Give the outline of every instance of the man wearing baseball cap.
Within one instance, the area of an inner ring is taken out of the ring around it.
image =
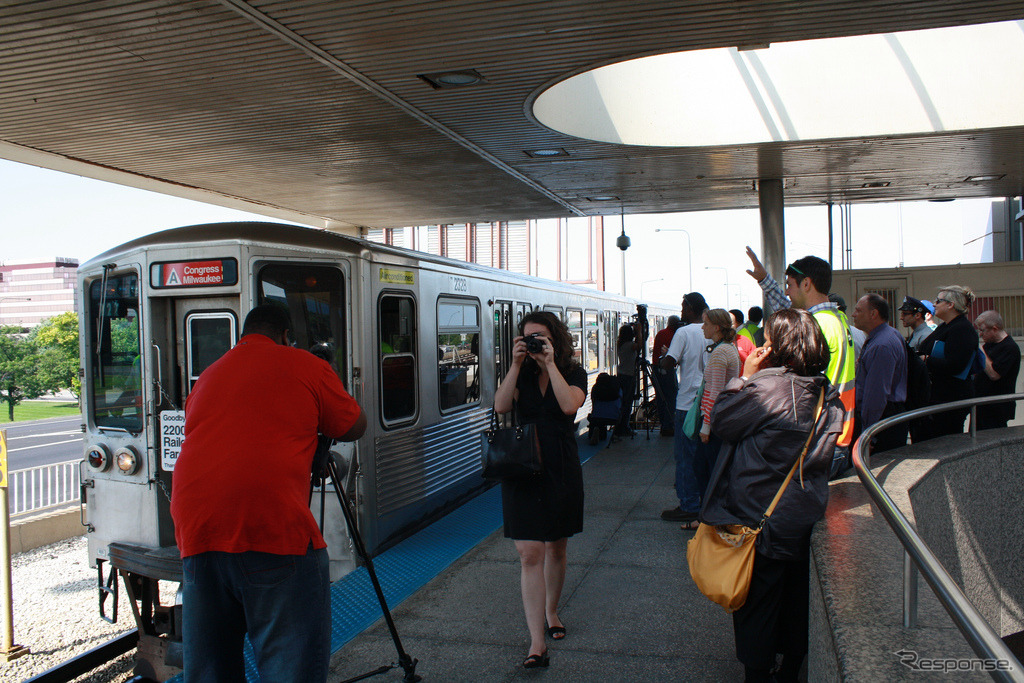
[[[929,325],[925,319],[925,312],[934,312],[923,301],[907,295],[899,308],[901,323],[912,331],[907,343],[916,352],[924,340],[935,328]]]

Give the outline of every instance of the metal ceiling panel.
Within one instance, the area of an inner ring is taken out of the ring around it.
[[[896,137],[697,148],[636,147],[586,141],[551,131],[529,118],[529,99],[553,81],[599,65],[646,54],[980,23],[1024,18],[1024,2],[830,0],[813,4],[797,0],[666,3],[659,1],[386,0],[371,2],[332,0],[77,1],[0,2],[0,142],[88,163],[103,173],[158,180],[186,195],[189,189],[252,201],[340,228],[519,219],[578,214],[678,211],[757,206],[756,179],[784,177],[786,204],[1024,194],[1024,128]],[[473,87],[433,89],[418,74],[476,68],[486,81]],[[563,147],[569,157],[531,158],[525,150]],[[965,178],[984,173],[1004,176],[994,182],[968,183]],[[590,201],[594,195],[617,195],[615,203]]]

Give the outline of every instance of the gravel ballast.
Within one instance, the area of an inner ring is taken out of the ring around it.
[[[22,681],[100,645],[135,626],[130,605],[122,588],[116,624],[110,624],[99,617],[96,569],[89,567],[86,538],[82,536],[14,555],[12,559],[12,585],[14,608],[14,643],[30,648],[31,653],[9,662],[0,661],[0,681]],[[122,683],[132,677],[134,649],[101,668],[73,680],[94,683]]]

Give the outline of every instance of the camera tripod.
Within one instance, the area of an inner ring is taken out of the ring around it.
[[[342,482],[348,471],[348,463],[339,463],[335,454],[329,450],[333,441],[320,435],[314,462],[310,493],[312,497],[313,487],[320,486],[320,525],[323,532],[326,490],[325,481],[328,476],[333,486],[351,538],[358,556],[363,562],[373,586],[398,655],[398,664],[384,665],[373,670],[346,680],[341,683],[351,683],[384,673],[400,666],[406,674],[402,680],[406,683],[414,683],[422,679],[415,671],[418,660],[410,657],[404,650],[388,605],[377,577],[372,560],[367,551],[355,522]]]
[[[635,367],[637,371],[631,393],[632,401],[629,414],[634,425],[645,430],[645,437],[649,441],[652,424],[659,420],[658,400],[662,397],[660,386],[653,375],[651,363],[646,358],[646,343],[649,333],[649,329],[647,317],[647,306],[643,304],[637,304],[637,312],[634,316],[635,337],[638,341],[635,362]],[[652,385],[654,389],[655,400],[651,401],[649,396]]]

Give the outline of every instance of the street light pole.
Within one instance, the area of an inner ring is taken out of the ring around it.
[[[728,270],[723,267],[710,267],[706,266],[705,269],[707,270],[711,269],[722,270],[725,274],[726,301],[726,305],[727,309],[731,308],[730,303],[730,297],[728,275]]]
[[[680,232],[686,235],[688,256],[688,273],[689,285],[688,292],[693,292],[692,277],[692,244],[690,236],[687,230],[683,229],[678,229],[670,228],[668,229],[655,229],[655,232]]]
[[[659,278],[643,281],[640,284],[640,297],[641,301],[645,301],[643,294],[643,289],[644,285],[649,283],[663,281],[665,278]]]

